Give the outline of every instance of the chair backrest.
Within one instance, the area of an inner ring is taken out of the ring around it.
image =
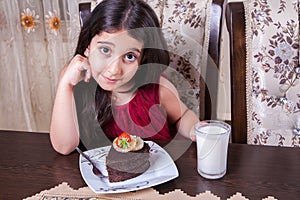
[[[233,142],[246,142],[251,144],[300,147],[300,77],[299,54],[299,2],[295,1],[283,1],[279,3],[274,1],[247,0],[243,3],[232,3],[228,4],[226,12],[227,24],[230,37],[231,53],[232,114]],[[245,16],[241,24],[237,24],[236,16]]]
[[[223,16],[225,5],[224,0],[213,0],[212,2],[210,16],[210,27],[209,36],[208,55],[207,68],[205,76],[204,84],[201,84],[201,87],[206,86],[202,89],[204,97],[202,97],[202,104],[200,101],[200,113],[202,112],[202,118],[200,114],[200,120],[201,119],[217,119],[217,115],[218,87],[220,58],[222,26],[223,20]]]
[[[91,12],[91,3],[89,2],[85,2],[83,3],[79,3],[79,18],[80,26],[81,28],[84,22],[89,16]]]
[[[166,6],[160,1],[151,1],[145,0],[155,11],[160,19],[164,18],[162,25],[163,30],[165,35],[170,36],[167,40],[171,54],[171,67],[172,71],[166,72],[170,80],[174,83],[178,90],[182,99],[187,105],[190,108],[196,112],[201,120],[208,119],[216,117],[217,93],[217,85],[220,54],[220,39],[222,23],[223,8],[224,0],[213,0],[211,5],[207,5],[208,0],[199,2],[195,1],[186,1],[186,11],[179,13],[179,4],[168,3],[168,5],[161,10],[161,6]],[[79,12],[80,22],[83,22],[95,5],[88,2],[79,4]],[[205,70],[211,73],[200,76],[201,68],[214,68],[217,70]],[[211,80],[216,81],[208,86],[205,80]],[[178,81],[178,73],[182,80],[188,80],[185,82]],[[182,49],[187,50],[192,49],[192,51],[182,53]],[[185,17],[190,19],[186,22],[181,16]],[[198,53],[193,52],[193,49],[197,49]],[[216,78],[207,78],[213,76]],[[197,43],[195,46],[195,40]],[[207,57],[209,58],[207,62]]]
[[[246,46],[245,19],[244,4],[241,2],[231,2],[226,5],[226,23],[229,34],[230,52],[230,57],[231,97],[231,121],[232,135],[231,133],[233,143],[247,143],[247,128],[246,95]]]

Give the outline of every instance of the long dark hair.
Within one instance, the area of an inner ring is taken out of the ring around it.
[[[75,55],[78,54],[84,56],[84,52],[89,45],[93,37],[98,34],[105,31],[111,33],[121,30],[127,30],[131,36],[139,41],[143,42],[144,46],[139,68],[137,72],[133,78],[136,84],[135,88],[143,87],[148,83],[156,83],[159,79],[159,77],[163,71],[169,64],[170,58],[167,49],[166,41],[163,36],[157,16],[150,6],[142,0],[105,0],[98,4],[89,17],[84,23],[80,33],[76,50]],[[112,109],[110,96],[111,92],[103,90],[98,84],[95,95],[95,110],[97,114],[97,119],[100,125],[104,125],[112,118]]]

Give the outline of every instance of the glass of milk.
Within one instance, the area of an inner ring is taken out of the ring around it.
[[[195,125],[195,130],[197,146],[197,163],[198,173],[203,177],[209,179],[217,179],[221,178],[226,174],[227,164],[227,154],[229,139],[231,128],[227,123],[221,121],[215,120],[206,120],[208,121],[201,122]]]

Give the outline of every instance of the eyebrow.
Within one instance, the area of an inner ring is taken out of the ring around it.
[[[137,48],[131,48],[127,50],[138,51],[136,52],[141,53],[141,50]]]
[[[115,47],[116,45],[114,43],[105,41],[98,41],[97,43],[101,44],[105,44],[110,45]],[[138,51],[136,52],[141,53],[141,50],[137,48],[133,47],[132,48],[128,48],[127,51]]]
[[[97,43],[110,45],[113,46],[115,46],[115,44],[111,42],[103,41],[98,41]]]

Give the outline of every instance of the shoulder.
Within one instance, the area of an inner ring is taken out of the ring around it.
[[[177,121],[180,118],[182,111],[186,109],[186,107],[181,101],[176,88],[169,80],[164,77],[162,77],[160,78],[159,87],[159,93],[160,103],[161,105],[165,110],[167,114],[169,122],[173,123]]]
[[[175,86],[166,78],[162,76],[161,75],[159,82],[159,95],[161,103],[164,104],[164,102],[171,101],[169,100],[175,99],[177,100],[179,98],[177,90]]]

